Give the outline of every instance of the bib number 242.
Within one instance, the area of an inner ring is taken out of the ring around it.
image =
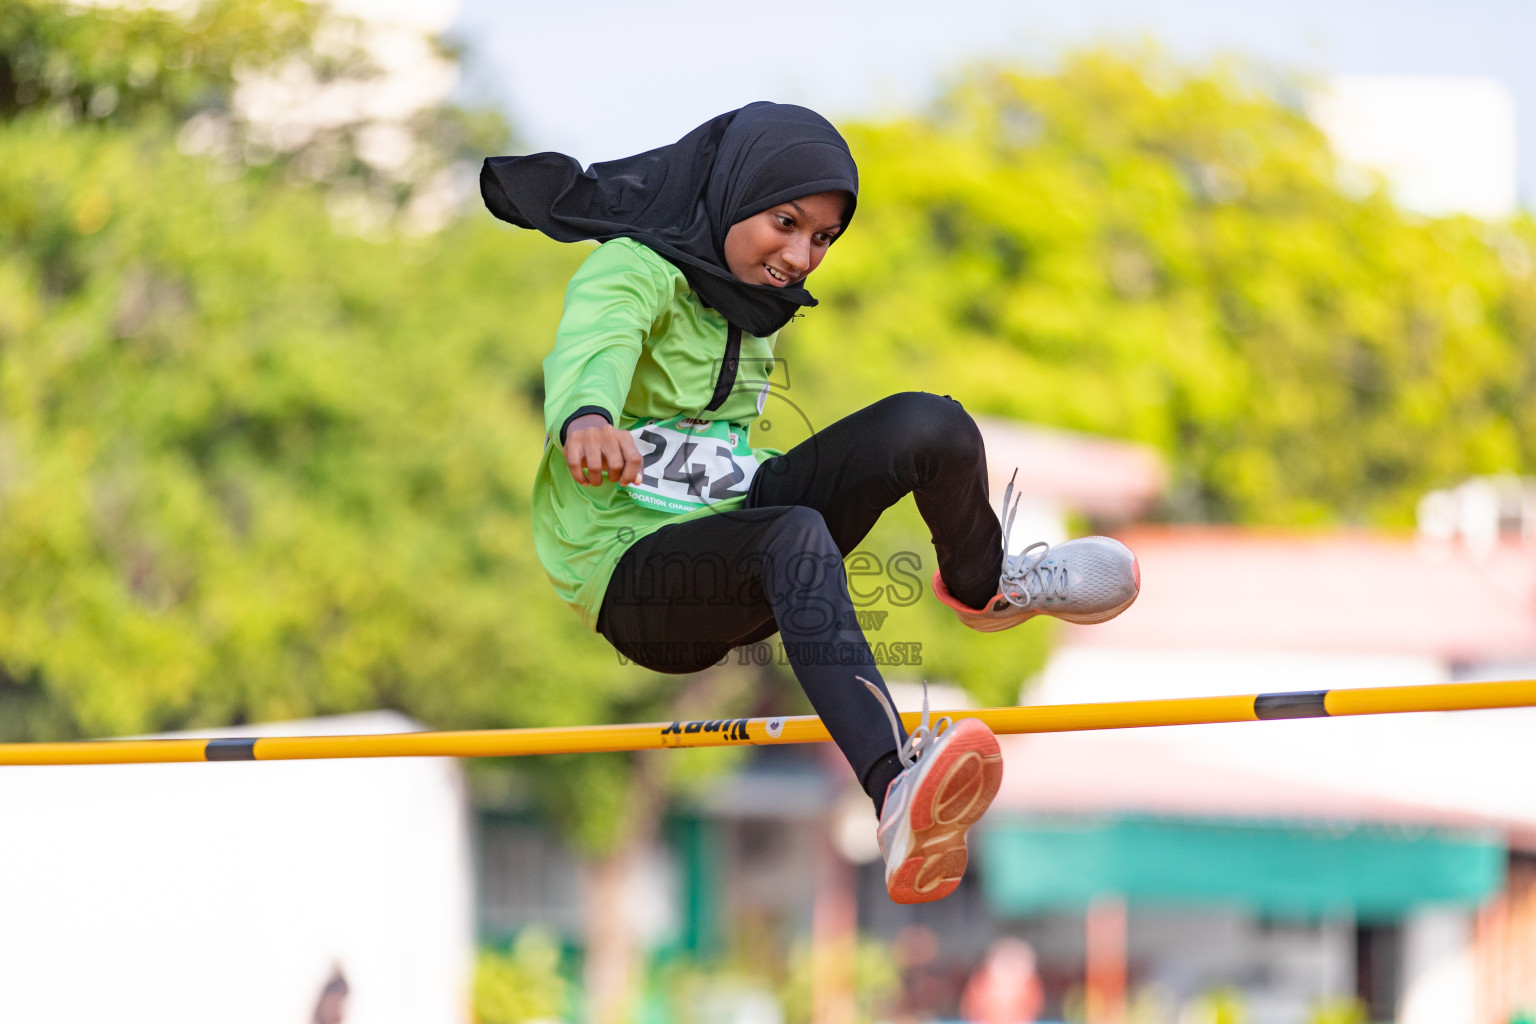
[[[648,423],[632,431],[642,458],[641,479],[627,488],[633,500],[665,512],[683,513],[745,494],[757,469],[758,462],[739,431],[727,423],[678,417],[673,419]]]

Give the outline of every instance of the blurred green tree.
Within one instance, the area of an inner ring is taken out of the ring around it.
[[[1152,50],[1080,52],[1048,73],[984,68],[962,77],[931,115],[861,126],[849,132],[863,180],[859,219],[818,276],[824,304],[787,338],[786,355],[838,403],[898,387],[940,386],[974,410],[1149,442],[1169,454],[1177,480],[1166,514],[1175,519],[1280,524],[1409,524],[1419,495],[1472,473],[1530,472],[1536,459],[1536,231],[1527,215],[1496,225],[1461,216],[1426,220],[1396,208],[1381,188],[1360,192],[1302,111],[1299,85],[1237,62],[1187,69]]]
[[[507,952],[481,951],[477,958],[474,985],[475,1018],[481,1024],[520,1024],[527,1022],[559,1020],[566,1011],[570,998],[569,987],[560,972],[560,950],[552,936],[536,929],[527,929],[520,934]]]
[[[313,21],[301,4],[216,4],[185,24],[162,12],[100,12],[14,3],[35,25],[5,58],[19,100],[0,126],[7,158],[0,169],[0,398],[4,403],[4,661],[11,709],[0,721],[6,735],[110,734],[391,705],[436,722],[503,722],[540,702],[526,687],[515,702],[506,679],[539,671],[502,658],[561,635],[506,611],[507,589],[530,585],[523,493],[539,444],[537,420],[519,389],[537,361],[536,313],[551,319],[566,266],[489,230],[433,239],[368,241],[334,230],[320,191],[178,151],[175,117],[228,107],[237,67],[292,53]],[[118,74],[112,51],[138,54],[144,67],[196,61],[180,82],[140,74],[140,99],[90,117],[94,95]],[[17,68],[80,68],[38,83]],[[531,317],[506,325],[508,303]]]
[[[155,118],[174,125],[210,110],[230,112],[240,70],[273,65],[293,54],[313,53],[312,40],[321,20],[320,11],[301,0],[208,0],[189,16],[156,9],[85,8],[44,0],[5,0],[0,5],[0,118],[10,119],[26,111],[43,111],[60,120],[126,123]]]

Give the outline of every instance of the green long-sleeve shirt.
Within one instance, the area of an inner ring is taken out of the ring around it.
[[[728,326],[723,316],[699,303],[681,270],[639,242],[622,238],[602,244],[582,264],[568,286],[554,349],[544,362],[546,447],[534,486],[532,520],[536,552],[557,591],[594,630],[608,581],[624,550],[641,537],[665,525],[739,506],[744,498],[731,498],[695,513],[673,514],[636,502],[618,484],[580,485],[571,478],[560,433],[570,415],[586,406],[603,409],[620,429],[631,430],[646,421],[683,415],[728,422],[750,442],[750,425],[759,413],[771,371],[775,335],[764,339],[742,335],[736,384],[721,406],[709,411],[726,353]],[[768,449],[752,449],[760,461],[779,453]]]

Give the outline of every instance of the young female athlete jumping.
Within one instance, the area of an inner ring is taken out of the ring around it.
[[[959,402],[921,392],[891,396],[836,422],[785,453],[751,447],[750,430],[767,396],[776,334],[801,307],[816,304],[803,285],[854,217],[857,169],[845,141],[827,120],[803,107],[758,102],[714,118],[670,146],[588,168],[555,153],[487,159],[480,178],[483,198],[496,217],[564,241],[601,241],[570,281],[553,351],[544,363],[547,445],[534,489],[533,524],[537,553],[561,597],[626,657],[657,671],[689,674],[716,663],[732,649],[780,634],[794,674],[875,805],[889,895],[904,904],[940,899],[955,890],[967,865],[966,833],[997,793],[1003,767],[996,737],[976,719],[922,726],[906,736],[855,616],[841,559],[865,538],[881,513],[910,492],[931,532],[938,562],[934,590],[971,628],[995,632],[1042,613],[1075,622],[1104,622],[1131,604],[1140,586],[1133,554],[1113,539],[1092,537],[1006,555],[1003,529],[989,504],[985,454],[979,430]]]

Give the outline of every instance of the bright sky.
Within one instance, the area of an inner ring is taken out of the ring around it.
[[[1517,102],[1519,195],[1526,206],[1536,206],[1536,62],[1529,56],[1536,37],[1536,4],[1528,0],[1026,0],[832,0],[789,8],[790,14],[774,18],[770,6],[713,0],[588,0],[576,5],[530,0],[461,0],[452,33],[468,46],[468,90],[505,108],[527,149],[567,151],[584,163],[625,155],[669,142],[712,115],[758,98],[804,103],[836,120],[918,107],[955,68],[980,59],[1046,61],[1057,52],[1103,39],[1152,37],[1183,58],[1235,51],[1312,74],[1483,75],[1502,83]]]

